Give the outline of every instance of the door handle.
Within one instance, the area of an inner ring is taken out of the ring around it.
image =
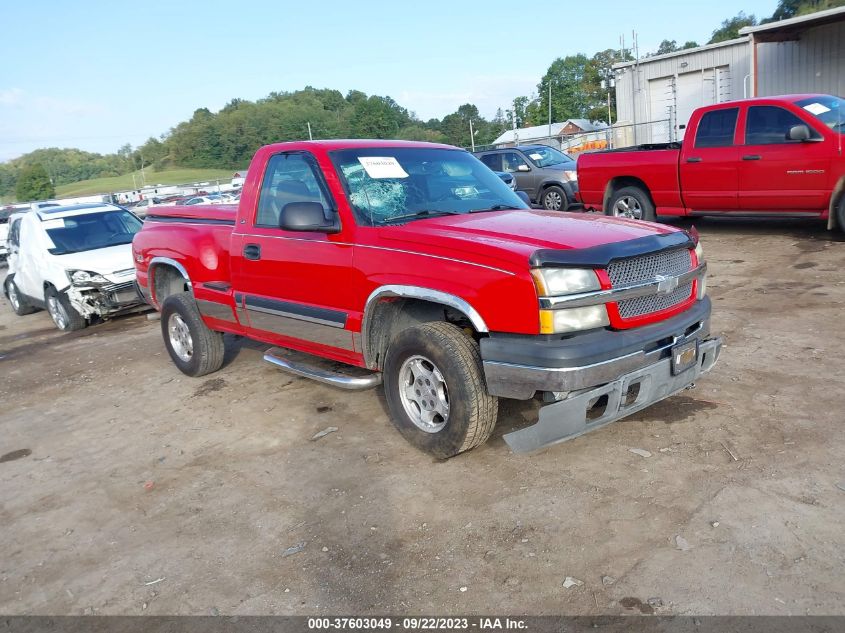
[[[261,256],[261,250],[260,245],[254,244],[246,244],[243,250],[243,254],[246,259],[251,260],[259,260]]]
[[[757,160],[761,160],[762,157],[759,155],[746,155],[742,157],[742,160],[749,161]]]
[[[691,157],[686,159],[687,164],[688,163],[698,163],[702,162],[702,158],[698,157]]]

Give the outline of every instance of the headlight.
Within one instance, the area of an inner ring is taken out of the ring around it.
[[[553,296],[600,290],[600,285],[596,273],[591,269],[567,268],[549,268],[545,269],[533,269],[532,273],[540,296]]]
[[[565,180],[572,182],[577,181],[577,171],[575,170],[566,170],[563,172]]]
[[[609,326],[609,321],[605,304],[592,306],[555,310],[540,310],[540,334],[555,334],[586,330]]]
[[[696,245],[694,250],[698,261],[699,266],[704,261],[703,254],[703,248],[700,241],[696,244]]]
[[[68,270],[67,274],[70,281],[73,285],[84,286],[91,285],[110,284],[109,280],[97,273],[83,270]]]

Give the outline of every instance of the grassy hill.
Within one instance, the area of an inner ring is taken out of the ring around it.
[[[159,184],[163,185],[186,184],[197,182],[213,181],[216,179],[229,180],[235,170],[176,168],[157,172],[147,167],[144,171],[143,178],[140,171],[120,176],[87,180],[58,186],[55,194],[60,198],[130,190],[142,187],[145,180],[147,186]]]

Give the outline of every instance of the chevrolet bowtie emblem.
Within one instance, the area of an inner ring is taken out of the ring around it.
[[[668,294],[674,291],[679,286],[679,281],[677,277],[669,277],[662,275],[656,275],[655,279],[657,283],[657,290],[658,294]]]

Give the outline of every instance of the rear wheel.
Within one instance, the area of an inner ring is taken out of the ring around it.
[[[439,322],[409,328],[399,333],[388,349],[384,369],[385,393],[393,424],[412,445],[438,458],[447,458],[480,445],[488,439],[496,423],[498,407],[497,399],[488,393],[485,384],[478,345],[460,329],[452,324]]]
[[[194,300],[190,293],[184,292],[167,297],[162,306],[161,317],[162,332],[166,348],[172,360],[179,370],[187,375],[195,377],[202,376],[217,370],[222,366],[224,355],[224,347],[223,334],[208,328],[202,320]]]
[[[563,189],[557,186],[551,186],[545,189],[541,197],[541,203],[544,209],[555,211],[566,211],[568,207],[568,200]]]
[[[647,192],[641,188],[636,186],[630,186],[621,188],[614,193],[609,202],[607,210],[608,215],[638,220],[655,221],[656,217],[655,208]]]
[[[58,292],[54,287],[48,287],[45,292],[46,303],[48,312],[57,328],[63,331],[73,331],[82,329],[86,327],[87,323],[84,317],[73,308],[65,292]]]
[[[21,316],[35,312],[37,309],[27,304],[25,298],[20,293],[16,285],[13,280],[9,279],[5,284],[8,297],[11,306],[16,315]]]

